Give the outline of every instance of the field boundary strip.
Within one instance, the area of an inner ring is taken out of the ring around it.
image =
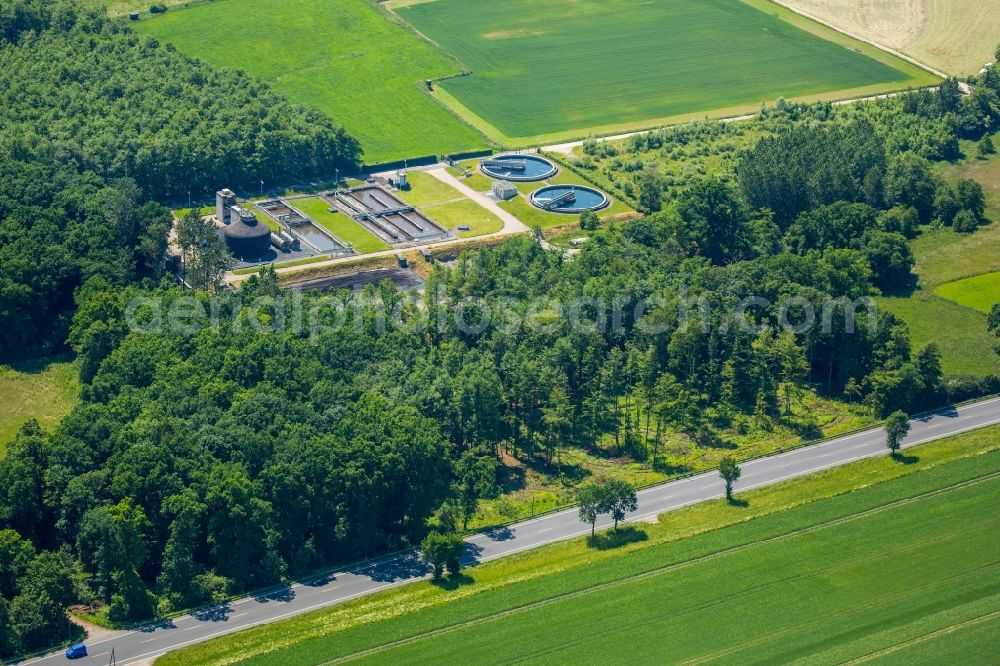
[[[846,524],[920,501],[981,484],[1000,478],[1000,471],[994,471],[977,477],[907,497],[895,500],[846,516],[842,516],[770,537],[711,552],[691,559],[673,563],[619,579],[556,595],[552,597],[470,620],[456,623],[423,633],[324,662],[320,662],[320,666],[331,666],[437,636],[447,634],[469,626],[473,626],[516,615],[560,602],[634,582],[644,580],[761,546],[784,541],[801,536]],[[719,527],[708,531],[713,532],[725,527]],[[988,566],[996,566],[997,561]]]

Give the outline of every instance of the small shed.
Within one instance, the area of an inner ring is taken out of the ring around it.
[[[129,13],[129,17],[131,21],[136,21],[140,20],[140,12],[136,11],[133,11]]]
[[[495,182],[492,189],[495,196],[501,200],[508,200],[514,198],[518,193],[517,187],[509,181],[504,180],[500,180]]]

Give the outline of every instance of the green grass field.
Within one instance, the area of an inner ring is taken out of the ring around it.
[[[64,361],[50,361],[46,360],[0,367],[0,456],[6,445],[16,434],[18,429],[30,418],[36,418],[43,427],[51,429],[71,410],[79,395],[78,371],[75,363]]]
[[[943,298],[950,300],[983,313],[988,314],[994,304],[1000,303],[1000,272],[992,272],[944,284],[935,289],[935,293]]]
[[[243,663],[291,666],[345,661],[379,663],[490,663],[524,661],[551,663],[698,663],[709,660],[731,663],[838,663],[890,651],[899,664],[921,655],[939,663],[949,654],[980,655],[970,663],[989,662],[1000,625],[1000,578],[995,554],[1000,538],[995,528],[995,505],[1000,496],[1000,426],[920,446],[906,465],[883,456],[740,494],[747,504],[737,508],[715,500],[661,515],[658,524],[625,527],[617,539],[607,532],[595,541],[577,538],[468,569],[462,584],[417,583],[192,647],[160,658],[159,666]]]
[[[1000,374],[1000,357],[992,350],[996,339],[987,331],[986,315],[942,298],[929,291],[921,290],[908,297],[876,298],[877,304],[905,321],[910,330],[910,337],[915,350],[931,343],[938,345],[942,358],[942,369],[945,375],[984,376],[990,374]]]
[[[463,194],[444,182],[427,173],[419,171],[413,171],[407,174],[411,189],[396,193],[408,203],[419,208],[443,204],[463,199]]]
[[[487,132],[517,139],[638,123],[650,126],[671,119],[719,110],[753,110],[766,100],[808,97],[832,93],[845,97],[927,83],[933,79],[910,65],[795,15],[765,0],[705,0],[695,3],[679,0],[639,3],[624,0],[436,0],[396,6],[399,15],[460,60],[473,74],[440,82],[446,94],[438,96]]]
[[[954,182],[961,178],[973,178],[983,185],[987,202],[986,216],[994,222],[970,234],[961,234],[946,228],[925,230],[910,244],[916,260],[915,272],[919,279],[919,289],[908,297],[879,299],[879,304],[903,319],[911,329],[911,337],[916,347],[936,342],[942,350],[942,366],[945,373],[981,376],[988,374],[1000,374],[1000,357],[994,352],[995,338],[987,331],[985,302],[975,303],[963,300],[964,295],[981,302],[991,298],[989,290],[979,291],[976,296],[968,292],[968,286],[981,287],[990,282],[990,278],[978,278],[967,284],[966,279],[1000,271],[1000,157],[994,156],[987,160],[968,159],[952,164],[940,164],[937,171],[942,178]],[[961,148],[966,155],[975,155],[975,145],[964,141]]]
[[[366,163],[485,147],[485,139],[420,89],[422,79],[443,77],[459,72],[459,64],[399,25],[386,19],[386,14],[367,0],[340,0],[334,3],[323,0],[213,0],[186,8],[174,7],[165,14],[129,25],[142,33],[173,44],[182,52],[220,67],[243,70],[266,81],[296,103],[317,108],[341,124],[364,145]]]
[[[499,231],[503,228],[503,221],[498,217],[472,200],[464,199],[463,200],[426,208],[423,210],[445,228],[451,230],[458,236],[462,238],[474,237]],[[469,226],[467,231],[457,231],[458,226]]]
[[[329,212],[330,204],[323,199],[316,197],[303,199],[295,199],[292,204],[335,236],[343,241],[350,243],[357,253],[363,254],[390,249],[388,245],[359,224],[342,214]]]

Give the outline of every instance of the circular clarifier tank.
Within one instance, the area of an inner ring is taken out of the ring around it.
[[[493,178],[518,182],[538,181],[550,178],[558,172],[558,168],[550,161],[537,155],[521,154],[508,154],[483,159],[480,163],[480,168],[484,174]]]
[[[552,212],[563,213],[580,213],[587,210],[595,211],[607,207],[610,203],[609,197],[601,191],[591,187],[580,185],[552,185],[541,188],[531,195],[531,203],[538,208]]]

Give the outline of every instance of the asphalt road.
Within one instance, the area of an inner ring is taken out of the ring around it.
[[[268,593],[148,626],[137,630],[116,632],[87,644],[90,655],[76,664],[107,664],[113,647],[118,665],[147,663],[167,652],[231,632],[280,619],[427,577],[427,566],[411,551]],[[874,429],[742,464],[742,477],[735,487],[737,492],[848,463],[859,459],[887,454],[883,430]],[[482,562],[590,532],[589,526],[580,522],[575,507],[469,538],[466,555],[469,563]],[[639,492],[638,509],[627,520],[641,520],[671,510],[724,495],[724,484],[714,471],[660,485]],[[914,420],[904,448],[1000,422],[1000,397],[961,407],[948,409]],[[41,664],[65,663],[65,657],[60,653],[27,662]],[[606,517],[598,522],[598,529],[611,524]]]

